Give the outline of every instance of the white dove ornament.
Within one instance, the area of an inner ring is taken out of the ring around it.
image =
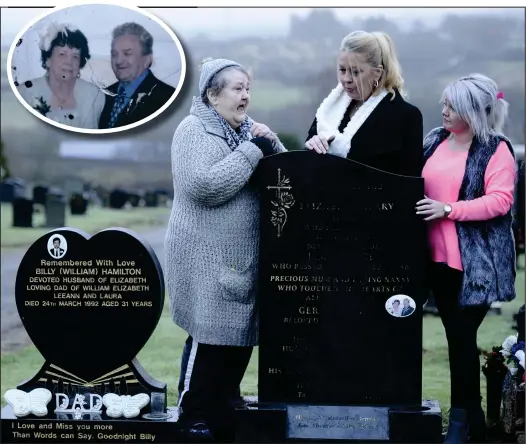
[[[137,417],[140,413],[141,409],[147,406],[150,401],[149,395],[142,393],[133,396],[127,395],[118,395],[110,393],[103,396],[103,403],[106,407],[106,415],[112,418],[118,418],[122,416],[126,418],[132,418]]]
[[[13,409],[14,416],[23,417],[32,414],[39,417],[46,416],[48,413],[47,405],[52,398],[52,394],[49,390],[42,388],[37,388],[28,393],[17,389],[9,389],[4,395],[5,400]]]

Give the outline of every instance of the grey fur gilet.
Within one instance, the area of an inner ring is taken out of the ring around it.
[[[462,265],[464,269],[462,287],[459,301],[461,306],[469,306],[488,305],[496,301],[505,302],[513,300],[516,296],[515,289],[516,264],[515,243],[512,228],[512,215],[510,210],[507,214],[485,221],[470,221],[456,222]],[[493,135],[487,143],[483,143],[475,138],[469,150],[464,176],[459,193],[458,200],[473,200],[484,195],[484,180],[486,169],[500,142],[504,141],[515,159],[514,151],[508,139],[500,135]],[[431,131],[424,139],[424,157],[425,163],[431,157],[436,149],[444,139],[448,137],[449,132],[440,126]]]

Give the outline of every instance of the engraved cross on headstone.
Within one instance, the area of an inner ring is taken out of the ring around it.
[[[282,198],[281,197],[281,190],[286,189],[286,190],[290,190],[291,188],[291,186],[285,186],[281,185],[282,181],[281,176],[281,169],[278,169],[278,184],[274,186],[267,186],[267,190],[276,189],[276,194],[278,199]]]
[[[276,191],[277,203],[272,203],[279,207],[282,203],[282,194],[281,194],[283,190],[291,190],[292,186],[284,184],[289,182],[284,178],[286,177],[281,178],[281,169],[278,169],[278,180],[277,185],[271,186],[267,186],[267,190],[275,189]],[[283,216],[284,220],[279,219],[279,221],[273,222],[277,227],[277,237],[280,238],[283,227],[286,221],[286,210],[282,207],[278,210],[282,212],[280,216]]]

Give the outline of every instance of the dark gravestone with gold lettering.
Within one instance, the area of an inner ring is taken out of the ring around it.
[[[427,255],[425,223],[415,212],[415,203],[423,197],[423,179],[394,175],[334,156],[324,156],[309,152],[291,152],[269,157],[260,162],[256,180],[261,193],[261,230],[259,280],[260,333],[259,354],[258,403],[238,411],[238,440],[322,439],[431,442],[441,440],[441,415],[436,402],[422,402],[422,308],[426,300],[425,273]]]
[[[36,375],[3,395],[8,404],[2,411],[2,442],[79,442],[88,440],[95,442],[151,442],[153,435],[163,442],[173,436],[175,420],[160,422],[147,419],[166,419],[166,384],[153,379],[138,362],[136,357],[154,331],[160,318],[164,302],[164,281],[161,266],[153,250],[130,230],[118,228],[104,230],[91,237],[86,233],[72,228],[61,228],[48,233],[33,243],[22,259],[16,278],[15,297],[19,314],[27,333],[46,362]]]

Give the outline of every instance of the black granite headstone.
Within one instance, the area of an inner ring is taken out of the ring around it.
[[[271,157],[262,163],[259,173],[262,180],[260,275],[260,320],[259,401],[272,401],[353,404],[420,404],[422,400],[422,307],[427,297],[424,284],[426,256],[425,224],[415,210],[415,203],[423,197],[423,180],[390,174],[333,156],[319,156],[300,152]],[[398,299],[400,314],[404,299],[409,299],[414,313],[404,317],[391,315],[391,303]]]
[[[259,165],[256,178],[261,196],[259,291],[260,323],[258,389],[258,403],[251,408],[238,411],[240,423],[247,420],[256,431],[264,428],[254,415],[265,417],[266,427],[282,427],[285,431],[273,435],[274,439],[325,439],[396,440],[401,436],[399,425],[408,412],[425,419],[423,423],[415,420],[416,440],[440,439],[440,410],[422,405],[422,308],[427,298],[425,283],[425,268],[427,257],[425,221],[416,214],[415,203],[423,197],[423,179],[394,175],[336,156],[323,156],[310,152],[290,152],[265,158]],[[290,414],[291,406],[302,406],[312,420],[293,425]],[[240,431],[238,438],[249,441],[258,437]],[[377,414],[365,414],[364,407],[372,412],[376,408]]]
[[[50,232],[38,239],[29,249],[22,260],[16,278],[16,303],[22,322],[34,344],[46,360],[45,368],[51,366],[64,375],[69,375],[68,382],[79,381],[89,385],[95,385],[121,376],[119,368],[128,366],[148,340],[157,325],[162,311],[164,298],[164,285],[161,267],[153,251],[130,231],[123,229],[110,229],[101,231],[92,237],[79,230],[64,228]]]
[[[86,233],[70,228],[61,228],[45,234],[31,246],[23,257],[16,276],[15,295],[19,315],[30,338],[45,360],[43,367],[35,376],[19,385],[17,389],[26,393],[43,387],[51,392],[46,415],[36,415],[48,420],[98,420],[108,421],[102,430],[112,430],[115,417],[106,410],[94,412],[89,401],[108,394],[114,401],[114,412],[136,405],[137,414],[149,411],[149,401],[143,405],[138,399],[154,392],[166,394],[166,385],[152,378],[137,361],[136,356],[151,336],[160,318],[164,301],[164,281],[161,266],[152,249],[129,230],[117,228],[104,230],[91,237]],[[36,417],[30,415],[27,422],[3,422],[3,442],[18,441],[20,432],[15,429],[31,429],[39,426],[30,421]],[[67,430],[69,425],[48,422],[47,428],[57,427]],[[9,406],[2,410],[2,420],[11,415]],[[77,399],[85,400],[85,406],[76,405]],[[137,415],[125,416],[136,421]],[[31,435],[37,442],[39,436]]]

